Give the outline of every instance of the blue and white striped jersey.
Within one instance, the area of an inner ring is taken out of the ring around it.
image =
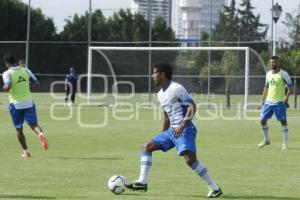
[[[161,89],[158,93],[158,101],[159,101],[162,108],[167,114],[169,118],[170,122],[170,127],[175,128],[180,125],[180,124],[183,120],[186,114],[188,105],[192,102],[192,98],[191,97],[183,86],[176,82],[170,81],[168,85],[164,88]]]

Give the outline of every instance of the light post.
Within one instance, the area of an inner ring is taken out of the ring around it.
[[[31,17],[31,0],[29,0],[28,5],[27,20],[27,26],[26,41],[26,46],[25,61],[25,66],[28,67],[29,56],[29,52],[30,38],[30,33]]]
[[[273,32],[273,36],[272,41],[273,39],[273,43],[272,47],[273,47],[272,51],[272,55],[276,55],[276,24],[278,20],[279,19],[282,12],[282,8],[277,2],[274,6],[273,4],[271,11],[272,11],[272,16],[274,23],[273,28],[274,26]]]

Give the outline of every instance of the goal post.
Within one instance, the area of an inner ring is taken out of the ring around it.
[[[93,61],[94,63],[93,54],[95,51],[101,55],[107,63],[114,82],[115,88],[114,87],[116,96],[118,95],[118,81],[115,74],[114,67],[107,56],[105,55],[104,51],[122,51],[126,52],[139,51],[151,52],[162,51],[160,52],[167,51],[183,51],[181,52],[190,51],[245,51],[245,61],[244,65],[245,65],[244,79],[245,83],[244,88],[244,101],[243,105],[244,109],[247,109],[249,92],[249,56],[250,56],[249,52],[250,48],[248,47],[118,47],[108,46],[110,47],[104,46],[90,46],[88,53],[88,58],[87,81],[87,97],[86,97],[88,106],[91,102],[92,87],[93,67]],[[151,72],[151,62],[149,62],[148,71]],[[148,92],[150,96],[151,93],[151,88],[150,86]],[[148,79],[151,79],[151,74],[148,74]],[[113,104],[118,104],[117,99]],[[112,59],[118,59],[117,57]]]

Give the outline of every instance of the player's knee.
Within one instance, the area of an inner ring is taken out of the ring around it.
[[[185,157],[185,162],[190,166],[192,166],[197,160],[197,158],[195,154],[191,153],[187,154],[185,154],[184,159]]]
[[[37,126],[37,124],[29,124],[30,127],[33,131]]]
[[[186,157],[185,160],[186,164],[190,166],[191,166],[197,161],[196,158],[192,157]]]
[[[282,120],[281,122],[282,126],[287,126],[287,121],[286,120]]]
[[[261,119],[260,123],[262,124],[260,125],[266,125],[267,124],[267,120],[265,119]]]
[[[148,142],[142,145],[142,151],[146,151],[151,152],[154,150],[155,144],[151,141],[149,142]]]

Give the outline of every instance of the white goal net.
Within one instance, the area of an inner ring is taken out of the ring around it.
[[[154,63],[166,62],[171,64],[174,68],[173,79],[186,87],[188,91],[198,97],[200,101],[206,102],[208,104],[219,103],[224,107],[229,107],[233,108],[239,106],[245,108],[249,108],[253,104],[257,104],[264,84],[264,76],[265,72],[262,61],[253,50],[248,47],[111,47],[93,46],[89,48],[87,82],[87,104],[112,105],[116,105],[121,101],[136,101],[139,99],[150,104],[153,100],[152,94],[157,91],[151,79],[152,70],[151,67]],[[132,96],[140,96],[138,99]]]

